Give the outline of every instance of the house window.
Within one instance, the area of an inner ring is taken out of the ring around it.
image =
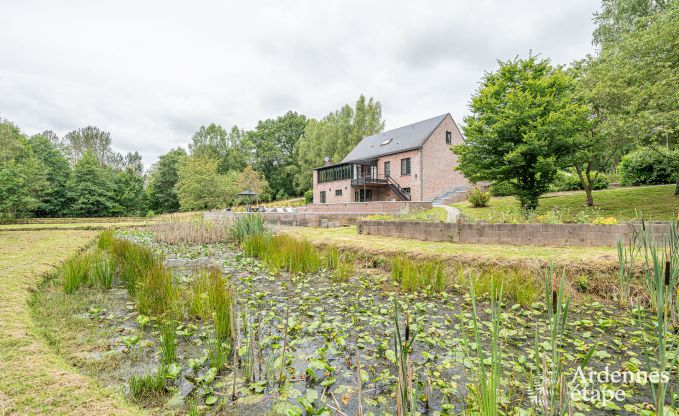
[[[368,202],[372,201],[372,190],[370,189],[361,189],[355,191],[355,195],[354,196],[355,202]]]
[[[451,144],[452,142],[452,133],[450,131],[446,131],[445,140],[446,140],[446,144]]]
[[[408,194],[409,196],[411,193],[411,188],[409,187],[405,187],[407,188],[402,188],[404,193]]]
[[[385,178],[390,177],[390,161],[386,161],[385,163],[384,161],[384,174]]]
[[[342,196],[342,191],[341,189],[337,189],[335,192],[335,196]]]
[[[401,175],[410,175],[411,173],[411,169],[410,158],[403,158],[405,159],[401,159]]]
[[[326,193],[325,191],[321,191],[320,194],[320,203],[326,203]]]

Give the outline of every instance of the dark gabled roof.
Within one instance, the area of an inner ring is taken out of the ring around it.
[[[380,156],[403,152],[421,147],[427,139],[439,125],[449,114],[447,113],[439,116],[375,135],[363,138],[351,152],[343,159],[341,163],[345,163],[373,159]]]

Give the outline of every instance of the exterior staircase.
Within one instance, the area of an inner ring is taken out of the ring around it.
[[[462,193],[466,192],[469,188],[468,186],[459,186],[450,189],[447,191],[435,197],[432,201],[432,206],[439,206],[444,205],[444,201],[448,198],[450,198],[458,193]]]

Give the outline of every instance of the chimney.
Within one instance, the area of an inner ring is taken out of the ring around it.
[[[330,156],[326,156],[324,159],[324,166],[328,166],[333,164],[332,160]]]

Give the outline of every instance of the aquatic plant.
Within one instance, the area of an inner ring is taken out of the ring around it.
[[[112,264],[105,252],[99,251],[93,254],[91,268],[89,272],[90,280],[92,284],[102,289],[109,289],[112,287],[114,272]]]
[[[491,279],[490,286],[491,302],[490,306],[491,312],[491,326],[490,355],[486,356],[483,346],[480,328],[482,324],[478,316],[477,307],[476,285],[472,280],[469,285],[472,304],[472,322],[478,361],[477,368],[479,383],[477,390],[477,401],[479,414],[483,416],[494,416],[498,414],[498,410],[501,382],[502,355],[499,338],[502,297],[503,288],[501,283],[496,291],[495,281]],[[489,369],[485,368],[488,360],[490,362]]]
[[[129,394],[134,401],[144,403],[158,398],[166,393],[165,386],[165,376],[164,371],[161,367],[156,373],[139,376],[135,375],[132,376],[129,381]]]
[[[395,327],[394,338],[394,350],[396,361],[397,380],[396,393],[396,414],[400,416],[404,416],[409,412],[414,415],[416,412],[416,395],[413,386],[413,374],[410,357],[413,345],[416,335],[412,333],[409,318],[406,314],[403,334],[400,330],[398,303],[394,300],[394,315],[393,313]]]
[[[258,214],[243,214],[236,216],[230,228],[231,236],[239,243],[243,243],[250,235],[260,234],[264,232],[264,219],[262,215]]]
[[[321,258],[316,248],[310,242],[285,235],[277,236],[270,236],[266,233],[260,233],[249,236],[244,242],[243,246],[245,251],[248,256],[260,258],[272,273],[278,273],[282,268],[292,273],[309,273],[318,271],[321,264]]]
[[[161,326],[160,342],[161,360],[162,364],[166,366],[174,362],[176,355],[176,346],[177,342],[176,337],[176,333],[177,323],[173,320],[168,320]]]
[[[88,282],[88,273],[92,265],[92,259],[91,255],[86,254],[74,257],[65,262],[62,267],[61,272],[63,279],[63,289],[66,294],[72,294]]]
[[[99,234],[97,242],[97,248],[102,251],[107,251],[111,250],[113,244],[114,236],[114,230],[104,230]]]
[[[156,255],[149,249],[123,239],[114,239],[111,249],[112,258],[115,265],[117,274],[125,284],[129,293],[134,297],[137,287],[137,282],[139,278],[145,275],[148,270],[161,264],[163,259]]]
[[[644,263],[643,274],[651,306],[655,313],[654,329],[649,343],[643,336],[643,353],[648,373],[655,371],[659,372],[661,376],[657,383],[648,383],[655,403],[656,415],[674,414],[672,405],[676,405],[679,400],[679,390],[673,395],[669,394],[671,405],[667,405],[668,390],[670,385],[670,377],[662,377],[662,373],[671,375],[674,368],[676,368],[679,356],[679,344],[676,340],[676,318],[679,314],[679,302],[677,302],[677,281],[679,277],[679,223],[670,225],[667,233],[663,235],[660,241],[653,239],[642,219],[638,247]],[[630,248],[629,256],[619,255],[620,267],[626,271],[633,269],[634,255]],[[639,323],[643,324],[640,305],[637,309],[639,316]]]
[[[230,222],[217,220],[205,220],[201,217],[188,219],[180,218],[167,221],[156,222],[149,227],[155,240],[170,244],[204,244],[217,243],[229,241],[232,237],[231,233]]]
[[[160,315],[173,311],[175,307],[175,303],[178,297],[177,292],[173,284],[172,273],[166,267],[161,264],[157,264],[146,270],[136,286],[135,295],[137,302],[137,308],[141,313],[149,315]]]

